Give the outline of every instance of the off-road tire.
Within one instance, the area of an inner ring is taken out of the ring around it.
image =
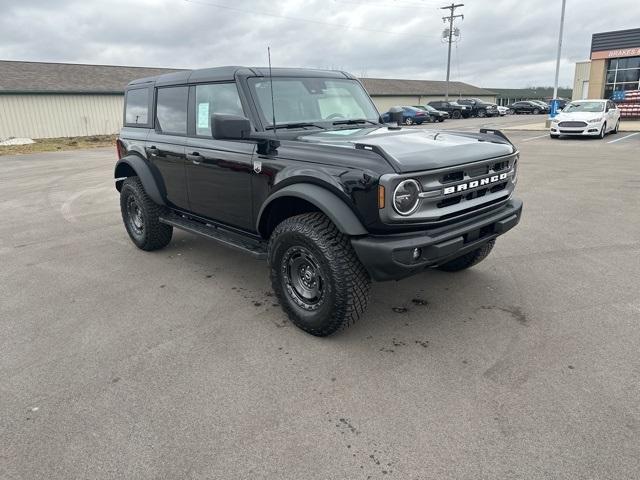
[[[457,272],[471,267],[477,264],[483,260],[489,255],[493,248],[496,240],[491,240],[479,248],[459,257],[437,267],[440,270],[450,272]]]
[[[173,227],[160,222],[159,217],[165,208],[157,204],[147,195],[138,176],[133,176],[127,178],[123,183],[120,195],[120,199],[121,213],[126,230],[134,244],[139,248],[146,251],[161,249],[170,243],[172,237]],[[138,229],[132,220],[131,213],[130,202],[134,202],[140,214],[142,228]]]
[[[460,119],[462,116],[461,112],[457,110],[453,110],[451,115],[452,117],[452,119]]]
[[[293,323],[306,332],[321,337],[330,335],[355,323],[365,310],[368,302],[371,280],[366,270],[356,255],[348,237],[341,233],[333,223],[322,213],[315,212],[294,216],[286,219],[277,226],[270,238],[268,246],[268,259],[270,267],[272,287],[283,309]],[[290,252],[302,249],[310,254],[316,262],[324,290],[320,301],[310,309],[295,292],[292,285],[288,282],[293,276],[289,270],[291,259]]]

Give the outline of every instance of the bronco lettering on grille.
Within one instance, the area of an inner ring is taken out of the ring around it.
[[[447,195],[460,192],[470,190],[479,187],[484,186],[506,180],[509,174],[510,173],[506,172],[498,175],[495,175],[477,180],[452,186],[446,187],[443,190],[443,194]]]

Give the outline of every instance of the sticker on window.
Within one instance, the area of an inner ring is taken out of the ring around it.
[[[198,103],[198,115],[197,128],[201,129],[207,129],[209,126],[209,102],[203,103]]]

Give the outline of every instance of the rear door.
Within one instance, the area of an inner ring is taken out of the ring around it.
[[[160,173],[167,200],[171,206],[182,209],[188,208],[188,199],[186,186],[185,165],[185,149],[187,129],[187,108],[188,86],[178,86],[176,87],[161,87],[156,89],[156,102],[154,127],[147,138],[145,147],[147,156]]]
[[[189,119],[189,137],[186,150],[186,174],[189,193],[189,210],[197,215],[233,226],[248,230],[254,230],[252,203],[251,178],[253,171],[252,161],[256,146],[255,142],[249,141],[214,140],[211,135],[211,115],[215,113],[245,116],[235,83],[212,83],[190,86]]]

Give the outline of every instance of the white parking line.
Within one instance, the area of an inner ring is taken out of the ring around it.
[[[607,142],[608,143],[614,143],[625,139],[636,135],[640,134],[640,132],[636,132],[617,139]]]
[[[527,138],[522,140],[523,142],[525,141],[529,141],[535,139],[541,138],[549,136],[548,132],[547,134],[541,135],[534,137]]]

